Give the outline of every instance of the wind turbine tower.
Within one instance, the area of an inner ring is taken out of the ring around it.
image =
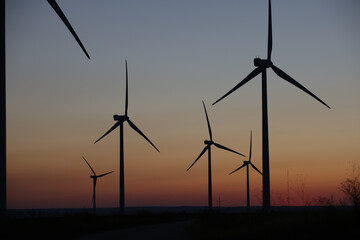
[[[211,160],[211,146],[213,145],[217,147],[218,148],[232,152],[240,155],[245,157],[246,156],[236,151],[230,149],[213,141],[212,131],[211,129],[207,111],[203,100],[203,105],[207,121],[208,128],[210,140],[206,140],[204,141],[205,147],[200,154],[196,159],[186,171],[189,171],[192,166],[197,162],[206,151],[208,152],[208,207],[211,212],[212,208],[212,179]]]
[[[97,179],[104,176],[109,174],[113,172],[113,171],[98,175],[97,176],[95,172],[89,163],[85,158],[86,157],[82,157],[85,161],[89,167],[93,174],[93,175],[90,176],[91,179],[93,179],[93,195],[92,199],[93,207],[93,214],[96,215],[96,187]]]
[[[213,103],[213,105],[215,104],[242,86],[261,73],[262,75],[262,150],[263,184],[263,206],[264,210],[268,210],[270,207],[270,180],[269,157],[269,147],[268,124],[268,117],[267,94],[267,77],[266,72],[268,68],[271,68],[279,77],[295,86],[311,96],[330,109],[328,105],[315,95],[291,77],[283,71],[274,65],[271,59],[272,47],[273,42],[272,35],[272,25],[271,4],[271,0],[269,0],[268,17],[268,35],[267,58],[265,59],[255,58],[254,61],[255,69],[238,84],[228,92],[222,97]]]
[[[94,142],[96,143],[118,127],[120,128],[120,164],[119,187],[119,202],[120,214],[124,213],[125,205],[125,194],[124,171],[124,129],[123,127],[125,122],[127,122],[133,130],[134,130],[144,138],[159,152],[160,152],[156,146],[149,140],[135,124],[131,121],[129,116],[128,115],[128,71],[127,62],[125,59],[126,75],[126,85],[125,108],[125,114],[123,115],[113,115],[113,119],[117,122],[102,136],[97,140]]]
[[[250,140],[250,146],[249,155],[249,159],[248,161],[244,161],[242,165],[229,174],[230,175],[234,173],[242,168],[246,166],[247,180],[247,208],[250,209],[250,194],[249,177],[249,165],[253,168],[259,173],[262,175],[262,174],[255,166],[251,161],[252,153],[252,133],[251,131]]]

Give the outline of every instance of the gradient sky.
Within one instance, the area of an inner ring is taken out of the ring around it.
[[[250,131],[253,130],[253,162],[261,171],[261,86],[259,76],[213,107],[211,104],[228,91],[253,70],[253,59],[258,56],[265,58],[267,43],[267,0],[216,0],[128,0],[124,1],[106,0],[57,0],[93,59],[88,60],[61,21],[45,0],[8,0],[6,5],[7,83],[7,126],[8,208],[71,207],[90,207],[92,190],[91,173],[81,156],[85,156],[98,174],[114,169],[115,173],[98,180],[97,201],[99,207],[118,207],[119,155],[119,131],[115,131],[94,146],[94,141],[114,124],[112,114],[124,114],[125,80],[125,58],[129,65],[129,113],[132,120],[152,141],[160,150],[160,154],[126,124],[125,129],[125,186],[127,206],[154,206],[207,205],[207,163],[205,155],[189,172],[185,171],[204,148],[203,140],[209,138],[201,99],[206,103],[215,141],[248,155]],[[360,162],[360,27],[360,4],[358,0],[273,0],[273,62],[279,67],[331,106],[331,111],[303,92],[268,71],[268,92],[271,190],[273,204],[285,204],[288,182],[293,205],[299,203],[299,185],[304,185],[307,200],[320,196],[342,196],[338,186],[351,170],[351,162]],[[246,173],[242,171],[227,176],[246,159],[218,149],[213,149],[213,203],[220,197],[223,205],[232,206],[245,205]],[[251,171],[251,198],[253,204],[261,204],[261,178],[255,171]]]

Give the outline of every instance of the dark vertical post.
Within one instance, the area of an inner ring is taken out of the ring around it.
[[[211,212],[212,208],[212,182],[211,165],[211,147],[209,144],[208,155],[208,203],[209,209]]]
[[[121,122],[120,127],[120,166],[119,173],[120,171],[119,182],[119,201],[120,213],[123,214],[124,212],[125,201],[124,192],[124,145],[123,130],[124,130],[123,126],[123,122]]]
[[[97,181],[96,177],[94,177],[93,182],[93,214],[95,217],[96,213],[96,181]]]
[[[287,168],[287,196],[288,208],[290,205],[290,190],[289,175],[289,171]]]
[[[247,174],[247,208],[249,211],[250,207],[250,200],[249,185],[249,165],[246,166],[247,170],[246,168]]]
[[[266,69],[263,69],[262,74],[262,143],[263,151],[262,155],[263,177],[263,206],[264,210],[269,210],[270,206],[270,184],[269,161],[269,151],[268,128],[268,120],[267,97],[267,88]]]
[[[0,34],[1,32],[0,41],[0,85],[0,217],[5,216],[6,212],[6,207],[7,203],[6,202],[7,198],[6,189],[6,57],[5,52],[6,54],[5,43],[5,0],[0,0]]]

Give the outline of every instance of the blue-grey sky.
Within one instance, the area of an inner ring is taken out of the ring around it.
[[[96,145],[92,143],[113,124],[112,114],[124,112],[125,76],[124,60],[128,59],[130,80],[129,112],[133,120],[160,149],[159,155],[135,133],[126,127],[127,191],[130,205],[147,205],[142,194],[151,185],[154,193],[166,191],[175,199],[147,195],[152,205],[206,204],[206,161],[202,160],[191,172],[184,172],[201,151],[207,131],[201,100],[207,104],[214,135],[221,143],[247,154],[250,129],[254,135],[254,161],[261,170],[261,90],[259,76],[216,105],[210,106],[254,69],[253,59],[258,56],[265,58],[267,45],[267,0],[217,1],[213,0],[129,1],[61,0],[57,1],[81,39],[92,59],[88,60],[61,21],[45,0],[7,0],[6,5],[7,83],[9,199],[9,207],[66,206],[87,206],[90,194],[89,173],[80,156],[86,155],[100,169],[118,171],[118,134],[114,133]],[[288,168],[293,176],[301,175],[306,176],[309,195],[324,194],[337,194],[339,181],[345,177],[350,161],[359,161],[360,123],[360,27],[360,3],[356,0],[274,0],[272,4],[273,26],[273,62],[332,107],[330,111],[318,102],[270,72],[268,76],[270,151],[272,190],[281,192],[285,189],[283,184]],[[214,194],[223,195],[229,205],[235,205],[242,201],[244,186],[240,186],[245,173],[230,177],[226,175],[244,161],[220,151],[214,154]],[[102,206],[116,205],[118,175],[114,174],[104,181]],[[52,196],[32,198],[25,188],[41,196],[50,191]],[[261,189],[260,178],[256,178],[254,188]],[[182,201],[177,196],[194,195]],[[61,204],[56,200],[60,195],[64,198]],[[25,197],[31,199],[26,203],[22,202]]]

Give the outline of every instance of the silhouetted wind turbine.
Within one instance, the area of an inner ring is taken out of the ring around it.
[[[108,172],[100,175],[96,175],[95,171],[93,169],[86,159],[82,155],[82,157],[85,161],[91,170],[94,175],[92,175],[89,177],[93,179],[93,196],[92,200],[93,204],[93,210],[94,216],[96,213],[96,188],[97,178],[99,178],[109,174],[115,171]]]
[[[262,175],[262,173],[253,165],[251,161],[252,151],[252,133],[251,131],[250,142],[249,159],[248,161],[244,161],[242,165],[238,168],[229,174],[230,175],[237,171],[246,166],[247,176],[247,207],[249,210],[250,206],[250,201],[249,184],[249,165],[255,169],[258,172]]]
[[[212,210],[212,188],[211,169],[211,145],[214,145],[219,148],[225,150],[238,154],[245,157],[246,156],[236,151],[230,149],[226,147],[214,142],[212,137],[212,133],[208,116],[204,101],[202,101],[207,121],[208,128],[209,132],[210,140],[206,140],[204,141],[205,147],[200,154],[187,170],[188,171],[200,158],[207,150],[208,152],[208,204],[209,210]]]
[[[144,138],[159,152],[160,152],[156,147],[141,131],[129,118],[128,113],[128,71],[127,62],[125,59],[126,73],[126,87],[125,108],[125,115],[113,115],[113,119],[117,122],[102,136],[97,140],[94,142],[96,143],[99,141],[119,126],[120,126],[120,181],[120,187],[119,191],[120,199],[119,197],[120,212],[123,213],[124,211],[125,202],[124,181],[124,147],[123,149],[124,144],[123,131],[124,133],[123,126],[124,122],[128,122],[131,128],[141,135]]]
[[[269,152],[268,129],[268,121],[267,98],[267,92],[266,69],[271,68],[278,76],[290,83],[299,88],[320,102],[327,107],[330,108],[328,105],[295,80],[273,64],[271,60],[272,44],[272,29],[271,6],[271,0],[269,0],[268,23],[268,40],[267,59],[263,59],[257,58],[254,59],[254,64],[256,67],[253,71],[238,84],[236,86],[215,102],[214,101],[213,106],[215,104],[239,88],[259,74],[262,73],[262,127],[263,131],[262,138],[262,143],[263,151],[262,155],[263,159],[262,163],[263,167],[263,206],[265,210],[270,209],[270,183],[269,160]]]
[[[6,64],[5,29],[5,0],[1,0],[0,3],[0,61],[0,216],[5,215],[6,207]],[[88,58],[90,59],[88,54],[76,33],[55,0],[47,0],[48,2],[59,16],[76,40]]]

